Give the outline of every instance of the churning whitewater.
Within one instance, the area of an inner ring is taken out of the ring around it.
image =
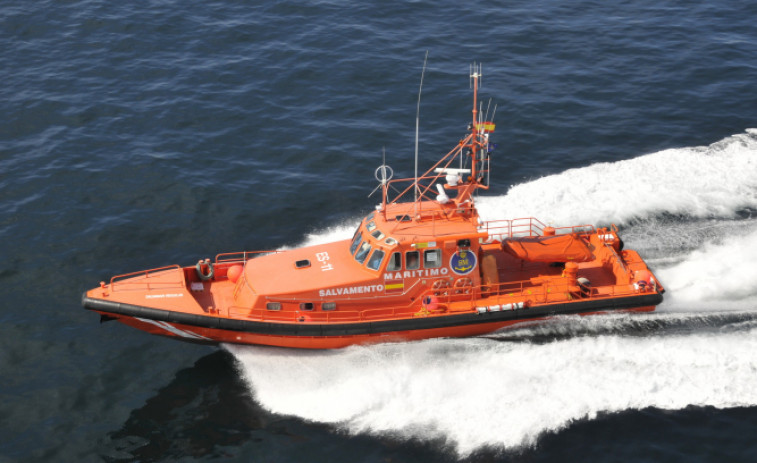
[[[757,207],[757,129],[749,129],[744,133],[735,135],[707,146],[670,149],[612,163],[599,163],[513,186],[506,195],[498,197],[483,197],[476,202],[484,220],[503,214],[512,217],[538,217],[542,222],[562,225],[584,223],[598,225],[613,223],[626,224],[635,219],[642,219],[666,214],[690,218],[732,218],[743,209]]]
[[[226,346],[237,358],[255,400],[272,412],[330,424],[350,433],[388,434],[402,438],[441,439],[464,457],[481,448],[511,448],[534,444],[543,433],[563,429],[576,420],[592,419],[599,414],[646,408],[680,409],[690,405],[728,407],[757,405],[757,361],[753,354],[757,349],[757,223],[751,216],[757,208],[757,131],[752,129],[705,147],[671,149],[619,162],[596,164],[514,186],[505,196],[478,199],[481,216],[537,217],[552,225],[617,223],[629,245],[649,254],[661,281],[667,288],[666,300],[654,314],[561,317],[541,324],[522,325],[480,338],[427,340],[422,342],[351,347],[343,350],[307,352],[269,348]],[[308,243],[347,238],[354,226],[344,224],[305,239]]]

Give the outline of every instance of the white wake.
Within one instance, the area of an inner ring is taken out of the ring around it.
[[[483,338],[434,340],[313,352],[253,347],[226,346],[237,358],[255,399],[269,411],[331,424],[349,433],[389,434],[396,437],[443,440],[462,457],[480,448],[510,448],[534,444],[543,433],[561,430],[575,421],[624,410],[646,408],[679,409],[690,405],[722,407],[757,406],[757,258],[757,220],[744,218],[744,212],[757,208],[757,136],[746,132],[706,147],[666,150],[625,161],[592,165],[517,185],[505,195],[477,202],[485,219],[535,216],[554,225],[615,222],[624,227],[628,246],[639,250],[655,267],[656,274],[667,289],[666,300],[656,313],[564,317],[539,324],[525,324]],[[349,237],[356,223],[307,236],[305,245]]]
[[[735,135],[706,147],[670,149],[614,163],[599,163],[586,167],[574,169],[513,186],[505,196],[482,198],[476,203],[484,219],[535,217],[554,226],[582,224],[619,224],[664,213],[695,218],[715,217],[732,218],[738,210],[757,207],[757,130],[751,128],[747,133]]]
[[[355,347],[333,352],[302,353],[262,348],[229,348],[237,356],[257,401],[273,412],[335,425],[351,433],[389,434],[402,438],[443,439],[463,457],[482,447],[509,448],[533,444],[542,433],[562,429],[575,420],[590,419],[601,413],[649,407],[677,409],[692,405],[727,407],[757,404],[757,361],[753,354],[757,348],[757,322],[751,321],[744,329],[726,334],[709,333],[646,337],[607,335],[570,338],[539,345],[527,343],[499,342],[487,339],[431,340],[416,343]]]

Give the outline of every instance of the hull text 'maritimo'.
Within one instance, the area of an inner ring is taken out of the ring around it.
[[[533,218],[523,218],[482,221],[474,204],[474,191],[488,188],[493,122],[481,114],[477,101],[480,69],[471,73],[473,88],[473,116],[467,133],[454,148],[424,173],[409,179],[392,179],[388,166],[377,169],[383,202],[362,220],[352,239],[284,251],[251,251],[222,254],[186,267],[175,265],[116,276],[83,294],[83,306],[104,316],[151,333],[197,342],[253,344],[302,348],[337,348],[354,344],[481,335],[519,322],[542,319],[559,314],[586,314],[614,311],[652,311],[662,300],[663,288],[636,251],[624,249],[615,227],[599,228],[589,225],[550,227]]]

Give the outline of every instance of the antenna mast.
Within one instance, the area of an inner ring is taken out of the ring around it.
[[[471,129],[474,136],[474,140],[478,140],[478,131],[479,123],[478,119],[477,98],[478,89],[482,73],[482,65],[480,64],[472,63],[470,77],[474,92],[473,93],[473,98],[472,121]],[[474,141],[471,145],[471,178],[475,181],[477,178],[476,165],[478,144]]]
[[[416,205],[415,207],[417,208],[417,204],[419,191],[418,184],[418,155],[419,133],[419,116],[421,95],[423,82],[424,78],[428,55],[428,49],[425,56],[424,62],[420,84],[418,97],[416,117],[415,146],[415,166],[414,189],[414,201]]]

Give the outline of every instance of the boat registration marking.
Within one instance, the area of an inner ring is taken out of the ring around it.
[[[145,295],[146,300],[147,299],[168,298],[177,298],[182,297],[185,295],[182,293],[167,293],[165,294],[149,294]]]
[[[324,271],[333,270],[333,265],[329,262],[330,258],[328,252],[318,252],[320,253],[316,253],[316,257],[319,262],[321,262],[321,270]]]

